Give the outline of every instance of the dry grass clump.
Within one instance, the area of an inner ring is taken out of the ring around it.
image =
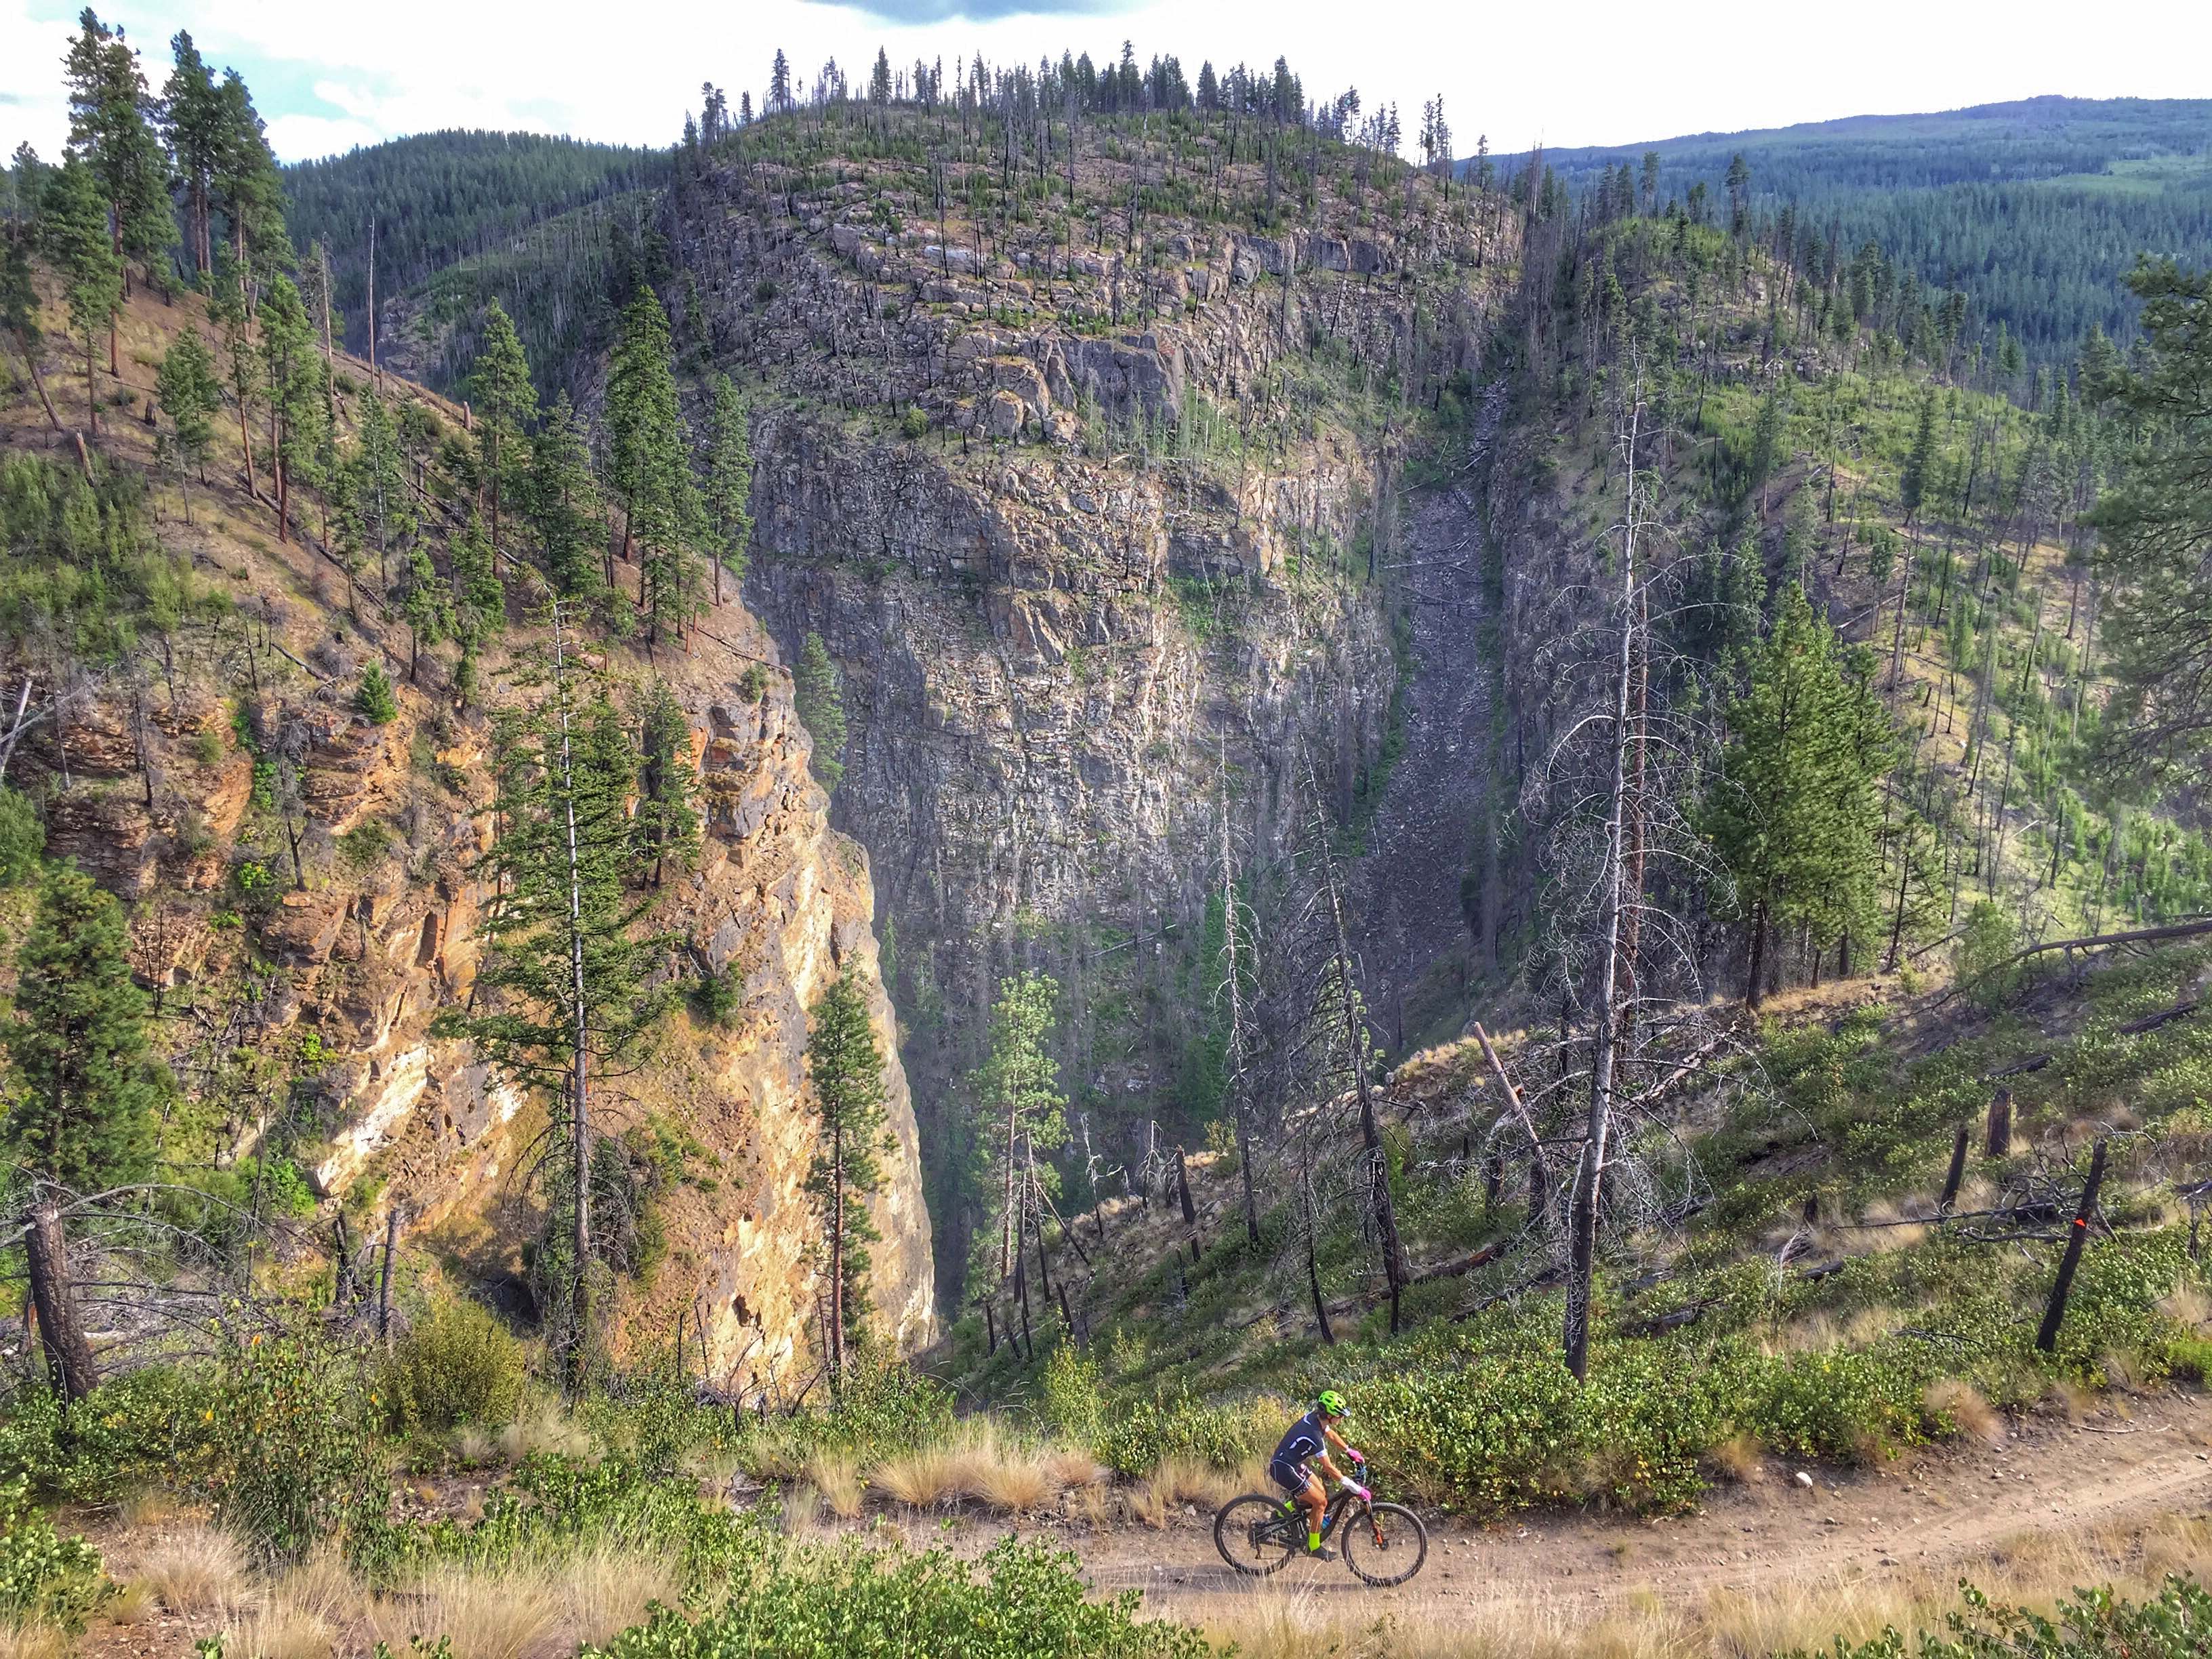
[[[1723,1477],[1740,1484],[1763,1480],[1765,1469],[1761,1449],[1756,1438],[1747,1432],[1740,1431],[1711,1447],[1705,1455],[1708,1464]]]
[[[272,1595],[225,1637],[225,1655],[236,1654],[240,1659],[330,1659],[337,1647],[337,1634],[329,1623],[313,1612],[294,1604],[280,1594]]]
[[[586,1548],[561,1560],[551,1573],[564,1616],[563,1644],[602,1644],[619,1632],[644,1621],[649,1604],[676,1605],[684,1589],[678,1563],[665,1552],[649,1553],[606,1545]]]
[[[404,1650],[415,1635],[450,1638],[455,1659],[520,1659],[557,1632],[562,1603],[543,1569],[477,1571],[457,1565],[434,1568],[406,1592],[377,1601],[368,1610],[368,1621],[373,1638],[396,1651]]]
[[[1017,1514],[1034,1512],[1057,1498],[1063,1485],[1048,1462],[1042,1459],[1018,1455],[976,1464],[973,1471],[975,1495],[994,1509]]]
[[[823,1503],[839,1519],[852,1520],[861,1513],[865,1494],[857,1460],[850,1455],[817,1451],[807,1461],[806,1477]]]
[[[2185,1282],[2178,1286],[2157,1304],[2160,1310],[2183,1325],[2201,1331],[2212,1325],[2212,1299],[2193,1285]]]
[[[544,1453],[586,1457],[593,1450],[589,1434],[582,1424],[562,1410],[556,1401],[541,1398],[532,1402],[515,1419],[501,1429],[495,1440],[499,1455],[509,1463],[519,1463],[532,1454]]]
[[[137,1626],[155,1615],[156,1609],[155,1599],[143,1583],[134,1582],[120,1587],[105,1601],[100,1610],[100,1616],[111,1625],[125,1627]]]
[[[1203,1510],[1213,1509],[1243,1492],[1265,1488],[1264,1472],[1256,1463],[1236,1471],[1222,1471],[1198,1460],[1172,1455],[1163,1458],[1152,1472],[1128,1496],[1131,1512],[1146,1525],[1158,1529],[1169,1524],[1176,1506],[1186,1504]]]
[[[25,1623],[0,1622],[0,1659],[66,1659],[71,1650],[71,1641],[67,1633],[43,1620],[35,1620]]]
[[[217,1618],[245,1605],[252,1599],[245,1561],[237,1541],[226,1532],[198,1525],[179,1530],[157,1540],[140,1558],[137,1577],[170,1613],[186,1619]]]
[[[1061,1447],[1049,1449],[1043,1459],[1058,1481],[1065,1487],[1079,1488],[1105,1482],[1110,1473],[1087,1452],[1079,1449]]]
[[[1929,1384],[1923,1399],[1929,1413],[1949,1419],[1961,1433],[1991,1445],[2002,1444],[2007,1437],[2003,1419],[1974,1386],[1960,1378],[1941,1378]]]
[[[896,1502],[915,1508],[928,1508],[952,1501],[963,1493],[965,1472],[962,1458],[951,1449],[939,1446],[896,1456],[878,1464],[870,1475],[871,1482]]]

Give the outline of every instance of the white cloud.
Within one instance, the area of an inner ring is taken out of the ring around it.
[[[289,112],[267,121],[266,137],[274,152],[287,159],[307,159],[342,154],[356,147],[380,143],[386,135],[382,131],[361,120]]]
[[[67,137],[67,107],[60,87],[61,64],[71,27],[66,23],[33,21],[25,9],[0,2],[0,159],[13,152],[18,143],[27,140],[49,161],[55,159]]]

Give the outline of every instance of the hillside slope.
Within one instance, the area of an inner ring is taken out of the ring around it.
[[[182,330],[208,328],[199,299],[140,290],[121,316],[121,377],[95,368],[103,419],[83,485],[74,445],[47,428],[28,384],[12,384],[0,415],[8,491],[9,616],[1,678],[28,690],[32,720],[6,780],[40,805],[51,855],[74,859],[132,906],[135,973],[158,997],[160,1047],[188,1087],[163,1152],[194,1181],[270,1170],[319,1231],[343,1209],[360,1238],[400,1214],[416,1268],[462,1281],[526,1315],[526,1263],[538,1225],[541,1103],[498,1085],[464,1043],[431,1036],[431,1021],[471,998],[483,894],[477,860],[492,844],[493,728],[485,696],[465,697],[434,648],[410,684],[407,627],[326,550],[312,520],[280,542],[266,501],[245,489],[234,443],[198,482],[153,473],[151,368]],[[800,1194],[816,1135],[803,1062],[808,1008],[831,977],[858,972],[884,1049],[893,1146],[879,1197],[874,1288],[884,1334],[902,1348],[928,1339],[934,1320],[929,1219],[921,1195],[917,1136],[879,976],[866,855],[832,830],[773,644],[735,602],[713,614],[694,653],[609,649],[617,693],[656,677],[678,697],[699,768],[705,846],[657,915],[730,988],[729,1007],[711,1024],[679,1012],[611,1103],[606,1130],[630,1163],[665,1252],[641,1248],[618,1293],[614,1352],[658,1352],[684,1321],[702,1334],[707,1377],[733,1391],[795,1387],[811,1369],[817,1330],[815,1237]],[[505,642],[487,653],[481,684],[495,702],[508,669],[538,637],[533,606],[514,592]],[[58,563],[89,558],[106,584],[58,617],[37,609]],[[368,663],[387,665],[399,711],[386,725],[364,717],[356,688]],[[434,520],[466,512],[467,494],[427,465],[421,505]],[[367,366],[337,360],[340,418],[357,415]],[[388,392],[457,426],[459,410],[386,376]],[[65,404],[83,362],[50,352],[44,372]],[[95,555],[75,526],[97,500],[101,533]]]

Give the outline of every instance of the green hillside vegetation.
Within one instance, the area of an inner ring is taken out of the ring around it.
[[[1869,116],[1765,131],[1690,136],[1629,146],[1548,151],[1543,158],[1568,187],[1585,191],[1618,165],[1635,169],[1640,189],[1647,155],[1659,157],[1658,194],[1683,200],[1698,188],[1716,212],[1726,212],[1729,167],[1739,155],[1750,169],[1748,202],[1764,216],[1791,204],[1813,235],[1834,238],[1846,252],[1871,239],[1927,286],[1962,290],[1986,329],[2003,324],[2035,363],[2070,361],[2094,327],[2124,342],[2135,320],[2118,282],[2140,252],[2203,264],[2212,249],[2212,105],[2201,100],[2083,100],[2049,97],[1926,115]]]

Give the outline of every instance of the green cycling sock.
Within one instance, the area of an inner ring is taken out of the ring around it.
[[[1309,1552],[1318,1552],[1322,1540],[1321,1534],[1317,1531],[1309,1530]]]

